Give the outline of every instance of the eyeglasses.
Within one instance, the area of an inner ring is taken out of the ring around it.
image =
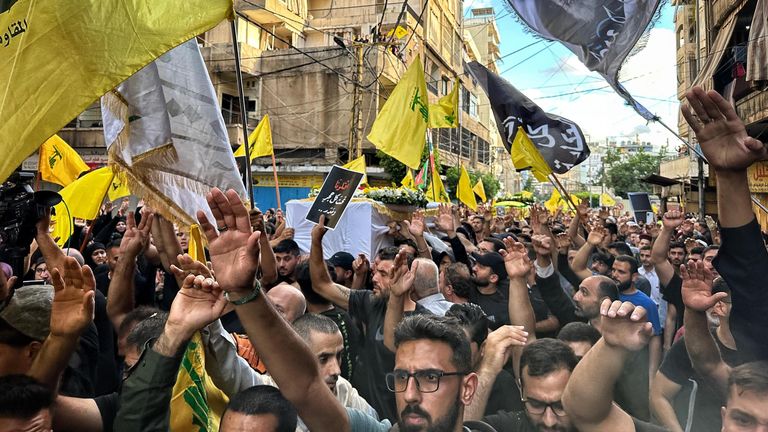
[[[46,272],[50,271],[46,268],[36,268],[35,271],[35,273],[40,274],[44,273],[42,272]]]
[[[524,403],[527,411],[532,414],[539,415],[544,414],[547,408],[551,408],[554,414],[559,417],[562,417],[566,415],[566,413],[561,401],[549,403],[530,398],[523,398]]]
[[[389,390],[396,393],[403,392],[407,389],[408,383],[411,377],[415,378],[417,389],[423,393],[432,393],[438,390],[441,378],[447,376],[462,376],[467,374],[467,372],[446,372],[434,369],[428,369],[426,370],[421,370],[411,373],[404,370],[396,370],[386,375],[386,383]]]

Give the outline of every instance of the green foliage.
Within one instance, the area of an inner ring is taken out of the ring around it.
[[[376,154],[379,159],[379,164],[390,177],[392,183],[398,186],[400,185],[400,181],[405,177],[407,171],[407,167],[396,159],[386,154],[379,150],[378,149]],[[429,154],[426,150],[422,155],[420,162],[420,166],[423,166],[424,162],[429,159]],[[436,153],[435,158],[436,167],[440,168],[440,162],[439,153]],[[420,168],[418,170],[414,170],[413,175],[415,178]]]
[[[489,201],[494,198],[500,189],[500,183],[496,177],[490,173],[481,173],[476,171],[468,170],[471,185],[474,186],[479,178],[483,182],[483,186],[486,193],[486,197]],[[453,166],[447,169],[445,174],[446,180],[444,185],[449,193],[449,195],[455,197],[459,178],[460,176],[460,167]]]
[[[658,173],[660,163],[663,155],[655,155],[643,152],[639,152],[622,159],[620,154],[614,149],[610,149],[606,155],[603,162],[603,168],[600,173],[601,179],[607,187],[612,188],[616,194],[623,198],[627,198],[627,192],[651,192],[652,188],[650,184],[643,182],[641,179],[651,174]]]
[[[534,192],[533,185],[533,175],[530,173],[527,177],[525,184],[523,186],[523,190],[530,192]]]
[[[588,192],[576,192],[578,193],[573,193],[572,195],[577,197],[583,201],[585,200],[589,202],[590,203],[590,207],[595,207],[599,205],[600,194],[592,194]]]

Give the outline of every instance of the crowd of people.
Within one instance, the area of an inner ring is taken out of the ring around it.
[[[143,204],[131,212],[127,200],[115,211],[109,206],[97,220],[77,223],[68,248],[57,247],[47,215],[38,223],[25,274],[14,274],[10,264],[0,265],[0,431],[240,431],[598,431],[768,431],[768,295],[761,274],[768,272],[768,252],[751,206],[746,168],[767,155],[762,143],[749,137],[732,107],[716,93],[693,89],[683,110],[717,179],[718,225],[674,209],[662,212],[657,223],[643,223],[613,209],[578,206],[575,211],[553,214],[535,205],[525,217],[518,211],[495,217],[489,205],[475,212],[444,204],[433,214],[415,213],[391,230],[392,244],[370,257],[323,249],[324,219],[312,229],[310,250],[302,252],[280,211],[249,211],[235,192],[213,189],[206,198],[215,221],[198,212],[207,257],[190,256],[190,233]]]

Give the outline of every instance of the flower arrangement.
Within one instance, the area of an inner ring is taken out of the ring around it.
[[[402,187],[398,188],[382,187],[372,187],[363,189],[363,194],[368,198],[386,204],[394,205],[417,206],[415,207],[425,208],[428,202],[423,191],[406,188]]]

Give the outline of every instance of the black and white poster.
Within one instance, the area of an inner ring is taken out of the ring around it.
[[[325,179],[317,196],[312,206],[306,216],[306,220],[319,224],[319,219],[321,215],[325,215],[325,225],[327,228],[334,229],[341,218],[351,199],[365,174],[334,165]]]

